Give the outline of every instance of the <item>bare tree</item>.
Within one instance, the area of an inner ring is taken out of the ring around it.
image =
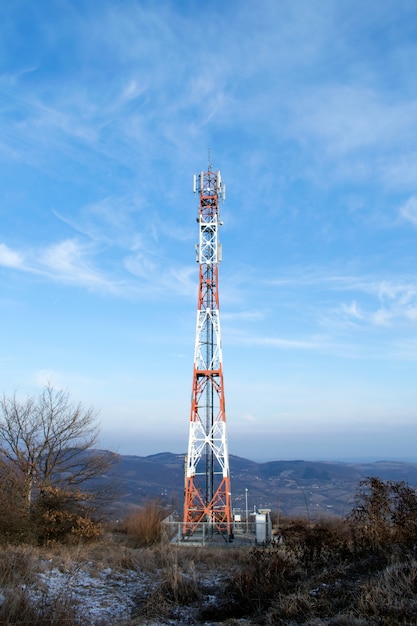
[[[84,492],[86,500],[97,499],[101,491],[96,480],[109,471],[115,459],[111,453],[95,450],[99,432],[96,422],[96,412],[91,408],[86,409],[79,403],[74,405],[70,400],[68,392],[55,389],[50,384],[36,397],[29,397],[24,401],[19,401],[15,393],[12,397],[3,396],[0,402],[0,479],[7,475],[19,480],[23,501],[23,506],[29,516],[35,503],[52,488],[56,488],[67,494],[72,492],[78,500]],[[91,488],[93,479],[95,487]]]

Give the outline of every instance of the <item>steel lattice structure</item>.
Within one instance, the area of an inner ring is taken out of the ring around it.
[[[219,171],[212,172],[210,163],[207,170],[194,177],[194,192],[199,194],[199,242],[196,247],[196,259],[199,264],[199,286],[192,393],[188,450],[186,465],[183,537],[190,537],[204,523],[212,533],[220,532],[228,542],[232,539],[231,492],[226,429],[226,418],[223,375],[218,283],[218,267],[221,260],[221,245],[218,240],[219,221],[219,198],[225,199],[225,187]]]

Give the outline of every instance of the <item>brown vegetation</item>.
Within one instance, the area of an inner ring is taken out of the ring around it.
[[[224,623],[230,626],[239,624],[310,625],[369,625],[417,624],[417,493],[405,483],[369,478],[359,484],[353,509],[348,518],[312,522],[304,519],[281,519],[270,545],[246,547],[231,543],[201,547],[164,542],[160,524],[169,511],[157,501],[149,501],[109,529],[90,516],[92,497],[87,491],[44,483],[29,510],[24,506],[18,480],[14,497],[5,501],[0,520],[0,624],[32,624],[36,626],[77,626],[86,623],[86,599],[80,595],[80,587],[91,593],[99,587],[107,594],[119,585],[122,600],[113,601],[119,613],[88,616],[91,626],[155,624],[191,624]],[[3,463],[0,481],[10,488],[14,484],[15,476],[9,465]],[[53,581],[64,576],[64,583],[54,590]],[[112,606],[112,601],[104,600],[104,606]]]
[[[143,547],[155,544],[161,540],[161,521],[169,514],[164,506],[157,501],[150,501],[140,508],[130,514],[125,521],[124,526],[124,530],[135,546],[136,547]]]
[[[41,542],[67,539],[96,539],[101,531],[101,524],[97,517],[97,507],[112,498],[112,486],[108,479],[104,482],[99,480],[112,466],[116,458],[113,454],[94,450],[98,435],[94,411],[70,402],[68,393],[48,386],[37,396],[21,401],[16,396],[0,398],[0,539],[17,542],[24,540]]]

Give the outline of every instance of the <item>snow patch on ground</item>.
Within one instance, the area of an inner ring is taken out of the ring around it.
[[[198,591],[196,597],[191,594],[188,602],[176,604],[167,585],[171,571],[157,570],[143,571],[139,568],[108,567],[104,568],[94,561],[70,561],[58,565],[56,560],[38,559],[31,581],[20,587],[34,607],[67,607],[73,610],[81,623],[91,626],[114,626],[118,624],[142,623],[148,626],[199,624],[206,626],[212,626],[212,621],[199,621],[202,609],[215,608],[219,598],[222,594],[226,580],[224,573],[219,573],[215,567],[211,571],[199,572],[192,567],[189,572],[179,574],[186,589],[189,582],[191,592],[195,586]],[[7,589],[0,589],[0,604],[4,597],[3,592],[7,595]],[[247,624],[246,620],[237,619],[235,624]]]
[[[129,618],[135,606],[134,598],[148,593],[152,583],[146,575],[140,572],[131,570],[114,570],[110,568],[106,568],[98,572],[88,570],[94,570],[94,565],[85,564],[82,566],[75,564],[67,571],[63,571],[56,567],[44,571],[38,574],[38,582],[28,590],[34,602],[47,598],[51,602],[55,602],[62,598],[66,601],[70,599],[80,616],[91,626],[106,621],[110,624],[120,620]]]

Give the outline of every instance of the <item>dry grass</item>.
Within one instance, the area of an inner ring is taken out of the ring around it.
[[[125,626],[162,623],[181,624],[223,623],[230,626],[242,623],[290,626],[300,625],[311,626],[347,626],[417,624],[417,561],[414,557],[417,547],[417,539],[413,545],[409,533],[403,543],[399,534],[380,532],[381,541],[362,534],[360,524],[341,520],[311,524],[301,520],[281,520],[280,531],[272,545],[265,547],[199,547],[152,543],[158,535],[157,529],[150,533],[149,524],[158,525],[164,512],[154,505],[142,515],[147,523],[137,514],[123,525],[123,532],[109,532],[96,542],[73,545],[53,544],[42,548],[22,545],[0,547],[0,624],[32,624],[36,626],[75,626],[84,623],[71,592],[64,590],[59,596],[51,597],[46,588],[39,587],[35,602],[28,590],[35,585],[40,572],[48,568],[70,573],[80,568],[99,578],[103,571],[111,571],[122,577],[134,575],[147,583],[138,585],[131,598],[136,602],[129,618],[119,622],[110,619],[104,626],[119,624]]]
[[[89,545],[37,548],[26,546],[3,547],[0,551],[0,588],[4,597],[0,612],[0,623],[63,626],[83,624],[70,593],[50,599],[46,590],[40,590],[35,604],[27,590],[34,582],[38,573],[47,567],[68,571],[76,566],[83,567],[88,563],[89,571],[98,574],[108,567],[114,571],[131,570],[146,573],[149,579],[147,590],[136,595],[136,609],[124,624],[143,624],[167,620],[173,623],[184,623],[186,619],[195,624],[211,621],[227,624],[244,617],[252,624],[322,624],[345,625],[415,623],[417,618],[417,560],[395,560],[402,552],[381,547],[381,553],[358,551],[353,541],[347,547],[345,527],[338,538],[336,529],[306,526],[303,531],[298,527],[289,529],[290,541],[264,548],[242,549],[195,548],[176,546],[159,546],[136,549],[111,540]],[[208,595],[216,596],[216,602],[208,603]]]
[[[151,546],[161,541],[161,522],[168,515],[166,510],[158,501],[153,501],[146,504],[142,507],[129,515],[125,522],[125,531],[128,536],[136,547]]]
[[[81,622],[78,618],[69,598],[61,597],[51,602],[45,589],[36,602],[32,598],[29,589],[34,582],[41,562],[39,551],[31,546],[14,546],[9,548],[3,546],[0,550],[0,586],[2,598],[0,606],[0,624],[20,625],[29,624],[36,626],[80,626]]]
[[[170,552],[171,562],[166,564],[159,574],[157,583],[150,593],[139,605],[136,615],[146,620],[160,618],[170,618],[177,614],[180,607],[188,607],[192,606],[199,601],[202,595],[199,585],[196,569],[193,561],[189,562],[187,568],[180,567],[177,560],[175,552]]]
[[[8,548],[4,547],[0,547],[0,590],[9,589],[21,587],[32,581],[34,572],[34,567],[37,557],[37,550],[30,546],[12,546]]]
[[[381,626],[386,625],[409,623],[410,618],[413,617],[413,623],[417,623],[417,561],[412,559],[404,562],[399,562],[389,566],[377,574],[364,584],[359,599],[359,609],[366,615],[377,618]]]
[[[25,589],[13,590],[4,594],[4,601],[0,610],[0,623],[3,624],[21,626],[27,625],[34,626],[83,626],[83,619],[77,613],[75,608],[69,598],[59,598],[56,602],[50,603],[47,595],[35,604]]]

